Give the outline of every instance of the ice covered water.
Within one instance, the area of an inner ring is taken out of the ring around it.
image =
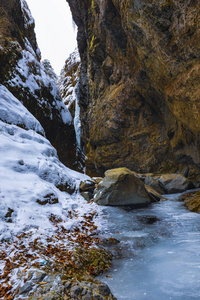
[[[105,212],[108,222],[107,229],[104,235],[107,237],[113,237],[119,240],[117,254],[122,258],[114,258],[112,267],[107,274],[100,276],[99,279],[107,283],[118,300],[141,300],[145,299],[152,300],[185,300],[200,299],[200,215],[187,211],[182,202],[177,201],[177,195],[171,195],[167,201],[152,204],[149,208],[127,211],[120,208],[105,208]],[[107,278],[106,275],[111,275],[111,278]]]

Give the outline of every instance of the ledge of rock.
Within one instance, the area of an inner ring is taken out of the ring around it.
[[[180,199],[184,201],[185,203],[186,208],[192,212],[200,213],[200,191],[195,191],[197,192],[189,193],[185,194],[180,197]]]

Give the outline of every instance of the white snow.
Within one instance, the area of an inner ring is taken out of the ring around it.
[[[30,25],[34,24],[34,20],[32,16],[29,8],[26,1],[25,0],[21,0],[21,6],[24,17],[25,28],[26,27],[27,29]]]
[[[78,74],[79,72],[79,68],[75,69],[76,72],[72,73],[73,74],[69,76],[68,77],[66,72],[70,72],[77,64],[78,63],[80,63],[80,58],[79,53],[77,47],[74,52],[70,54],[69,58],[66,61],[65,65],[61,71],[60,78],[59,76],[58,82],[59,88],[61,93],[62,99],[67,108],[71,106],[74,101],[75,103],[75,108],[74,125],[76,136],[77,147],[81,148],[81,125],[80,116],[79,95],[79,88],[78,90],[79,82],[79,78]],[[75,82],[76,84],[73,83]]]
[[[61,92],[63,102],[64,102],[67,108],[70,107],[71,104],[76,101],[76,94],[74,93],[75,87],[74,82],[78,83],[79,77],[78,79],[79,67],[76,74],[72,74],[72,76],[67,76],[66,74],[66,70],[67,72],[74,68],[74,66],[78,63],[80,63],[80,58],[79,53],[77,47],[70,55],[68,59],[66,60],[65,65],[61,71],[58,81],[59,88]],[[73,76],[73,80],[72,78]]]
[[[60,93],[55,81],[45,72],[45,68],[37,61],[36,55],[28,40],[29,39],[25,39],[26,50],[21,51],[22,58],[19,60],[14,72],[13,72],[12,77],[8,82],[9,86],[14,87],[18,86],[22,91],[26,91],[32,94],[40,106],[45,105],[48,109],[51,114],[53,107],[49,104],[48,99],[44,99],[40,93],[40,89],[45,86],[48,89],[55,100],[55,104],[54,106],[58,111],[58,115],[60,112],[60,117],[64,124],[72,124],[72,119],[71,115],[69,111],[64,104],[61,98]]]
[[[61,192],[56,186],[67,184],[77,189],[81,181],[90,178],[85,175],[72,170],[64,166],[59,160],[55,149],[45,137],[35,131],[44,132],[40,124],[5,87],[0,86],[0,183],[0,240],[9,238],[15,234],[28,230],[39,228],[38,234],[44,233],[48,235],[56,229],[49,220],[49,215],[52,213],[62,218],[64,227],[70,229],[71,226],[79,222],[82,215],[91,211],[91,207],[98,210],[97,206],[93,204],[88,205],[79,194],[75,193],[71,196],[66,192]],[[52,194],[58,199],[58,203],[52,204],[40,205],[36,200],[42,200],[47,194]],[[67,211],[75,209],[80,216],[77,220],[67,218]],[[11,218],[5,217],[9,210],[13,210]],[[24,129],[16,125],[22,126],[24,121]],[[8,123],[5,122],[8,116]],[[12,222],[7,222],[9,218]]]
[[[78,235],[80,230],[80,236],[88,236],[91,246],[94,242],[90,236],[97,227],[101,228],[100,221],[102,218],[102,208],[93,203],[89,203],[85,201],[78,191],[79,186],[81,181],[90,179],[90,177],[72,170],[63,165],[59,160],[55,149],[43,135],[44,131],[40,124],[14,96],[10,93],[6,87],[0,85],[0,243],[0,276],[2,276],[0,282],[0,288],[11,285],[15,294],[17,287],[24,285],[24,280],[30,270],[34,272],[37,264],[45,264],[49,262],[56,265],[56,257],[45,254],[45,250],[49,246],[65,249],[65,253],[72,250],[78,242]],[[64,191],[59,186],[75,188],[73,194]],[[33,250],[33,246],[35,242],[39,243],[39,247],[37,251]],[[13,267],[8,273],[6,268],[14,263]],[[95,218],[90,223],[87,221],[91,216]],[[15,299],[22,299],[21,295]],[[1,300],[6,298],[0,296]]]
[[[1,98],[0,105],[0,120],[7,123],[15,125],[20,125],[27,129],[31,129],[43,135],[45,135],[44,129],[43,129],[41,125],[30,113],[21,103],[18,99],[17,99],[2,85],[0,85],[0,100]]]

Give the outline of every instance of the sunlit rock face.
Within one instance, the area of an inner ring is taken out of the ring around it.
[[[23,104],[39,121],[45,130],[46,136],[57,150],[60,160],[68,166],[73,167],[75,159],[75,146],[76,142],[74,128],[71,115],[63,103],[61,99],[60,93],[55,81],[48,73],[45,68],[40,62],[40,51],[37,44],[34,31],[35,24],[25,0],[8,0],[0,2],[0,25],[1,29],[0,36],[0,83],[7,87],[12,94],[23,103]]]
[[[90,1],[76,0],[67,0],[70,5],[74,20],[78,26],[78,43],[82,62],[80,88],[83,134],[83,141],[88,159],[87,164],[87,171],[91,174],[97,173],[102,174],[106,169],[124,166],[136,171],[145,172],[152,172],[157,171],[164,172],[181,171],[185,165],[190,165],[191,172],[195,173],[199,165],[200,103],[199,99],[200,91],[200,5],[198,0],[189,0],[185,1],[177,0],[128,0],[124,1],[116,0],[94,0]]]

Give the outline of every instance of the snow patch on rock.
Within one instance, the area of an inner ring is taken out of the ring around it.
[[[61,99],[60,93],[55,81],[47,74],[44,67],[38,62],[36,58],[35,53],[27,38],[26,41],[26,46],[28,50],[21,50],[22,59],[19,60],[14,72],[13,72],[12,77],[8,82],[9,87],[14,87],[18,86],[20,90],[29,92],[37,101],[40,106],[45,104],[50,112],[55,108],[60,112],[60,117],[64,124],[72,124],[72,118],[70,113],[64,104]],[[40,89],[46,87],[55,100],[54,103],[54,107],[49,104],[48,100],[41,96]],[[49,117],[53,118],[53,114],[51,113]]]
[[[7,123],[19,126],[23,126],[23,128],[27,129],[31,129],[34,131],[43,135],[45,135],[44,129],[43,129],[41,125],[36,118],[33,117],[30,113],[22,104],[18,99],[11,94],[5,86],[1,85],[0,86],[0,120]]]

